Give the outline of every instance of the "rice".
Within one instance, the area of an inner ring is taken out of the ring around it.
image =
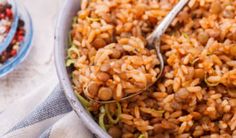
[[[156,77],[159,73],[159,61],[154,50],[147,49],[147,42],[146,38],[178,1],[179,0],[162,0],[158,1],[150,0],[97,0],[89,1],[85,0],[82,4],[81,8],[74,20],[71,33],[72,43],[68,51],[68,61],[72,70],[72,79],[75,92],[87,99],[90,104],[85,106],[91,113],[96,121],[106,124],[105,128],[110,135],[115,138],[121,137],[125,138],[158,137],[175,137],[179,138],[198,137],[212,137],[221,138],[236,137],[236,68],[235,64],[236,56],[236,1],[228,0],[190,0],[188,4],[175,19],[165,34],[161,37],[161,51],[165,58],[165,68],[160,80],[156,83]],[[148,87],[149,85],[153,85],[148,90],[136,96],[124,101],[118,101],[123,97],[135,93]],[[96,100],[109,100],[113,99],[117,100],[117,107],[112,104],[99,104],[88,99],[88,98]],[[100,120],[103,107],[108,105],[113,108],[106,108],[105,117]]]

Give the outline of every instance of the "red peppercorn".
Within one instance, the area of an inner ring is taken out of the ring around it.
[[[0,15],[0,19],[4,19],[5,18],[5,14],[1,13]]]
[[[12,10],[7,8],[6,11],[6,16],[10,18],[11,18],[13,14],[12,15]]]
[[[23,41],[24,37],[25,36],[19,35],[17,38],[18,41],[21,42]]]
[[[9,32],[11,28],[9,27],[11,26],[7,26],[6,29],[7,32]]]
[[[18,30],[17,35],[24,35],[24,30],[23,29],[19,29],[19,32]]]
[[[13,49],[12,49],[10,53],[11,56],[15,56],[17,53],[17,51]]]

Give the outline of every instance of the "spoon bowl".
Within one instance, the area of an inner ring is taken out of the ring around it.
[[[156,81],[152,84],[148,85],[145,89],[139,91],[133,94],[131,94],[127,96],[120,99],[120,101],[125,100],[126,100],[140,94],[140,93],[144,92],[154,84],[161,76],[163,72],[164,66],[164,60],[160,50],[160,45],[162,33],[163,35],[171,23],[184,6],[188,3],[189,0],[180,0],[175,6],[168,14],[163,20],[155,29],[148,37],[147,39],[148,43],[148,48],[151,49],[155,49],[156,51],[157,56],[160,62],[160,71],[157,77],[156,76]],[[117,102],[116,100],[112,100],[106,101],[95,100],[91,98],[85,94],[86,97],[90,100],[94,102],[104,104],[108,103],[112,103]]]

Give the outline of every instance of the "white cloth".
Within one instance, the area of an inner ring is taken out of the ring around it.
[[[35,138],[39,137],[44,138],[88,138],[92,137],[91,133],[83,126],[83,124],[79,118],[71,108],[62,91],[58,85],[58,81],[55,69],[53,57],[54,34],[55,26],[59,11],[62,5],[65,0],[16,0],[27,8],[32,18],[33,22],[34,34],[32,48],[29,55],[23,63],[14,71],[5,77],[0,79],[0,137],[9,138]]]
[[[73,111],[64,94],[63,91],[59,85],[52,85],[49,88],[48,85],[41,85],[43,86],[29,95],[22,98],[18,100],[13,104],[9,106],[6,110],[0,113],[0,137],[9,138],[34,138],[38,137],[43,138],[92,138],[92,134],[89,131],[83,124],[79,118],[74,111]]]
[[[23,63],[22,63],[12,72],[3,78],[0,78],[0,112],[6,108],[17,99],[18,99],[35,91],[42,83],[46,81],[50,78],[53,78],[54,84],[58,83],[57,78],[53,57],[54,49],[54,36],[55,26],[58,16],[60,10],[65,0],[15,0],[25,6],[29,12],[31,16],[33,24],[33,39],[32,48],[29,54]]]

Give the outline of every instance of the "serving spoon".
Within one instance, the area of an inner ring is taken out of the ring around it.
[[[160,62],[160,71],[156,79],[156,81],[160,78],[163,72],[164,66],[164,62],[163,57],[160,50],[160,39],[162,35],[162,33],[163,35],[171,23],[184,6],[188,3],[189,0],[180,0],[175,6],[162,21],[155,29],[147,38],[148,46],[149,49],[155,49]],[[135,93],[122,98],[118,101],[126,100],[135,96],[145,91],[155,83],[154,81],[154,83],[148,86],[145,90],[141,90]],[[91,98],[85,94],[86,97],[90,100],[94,102],[103,104],[107,103],[111,103],[118,102],[115,100],[111,100],[105,101],[95,100]]]

